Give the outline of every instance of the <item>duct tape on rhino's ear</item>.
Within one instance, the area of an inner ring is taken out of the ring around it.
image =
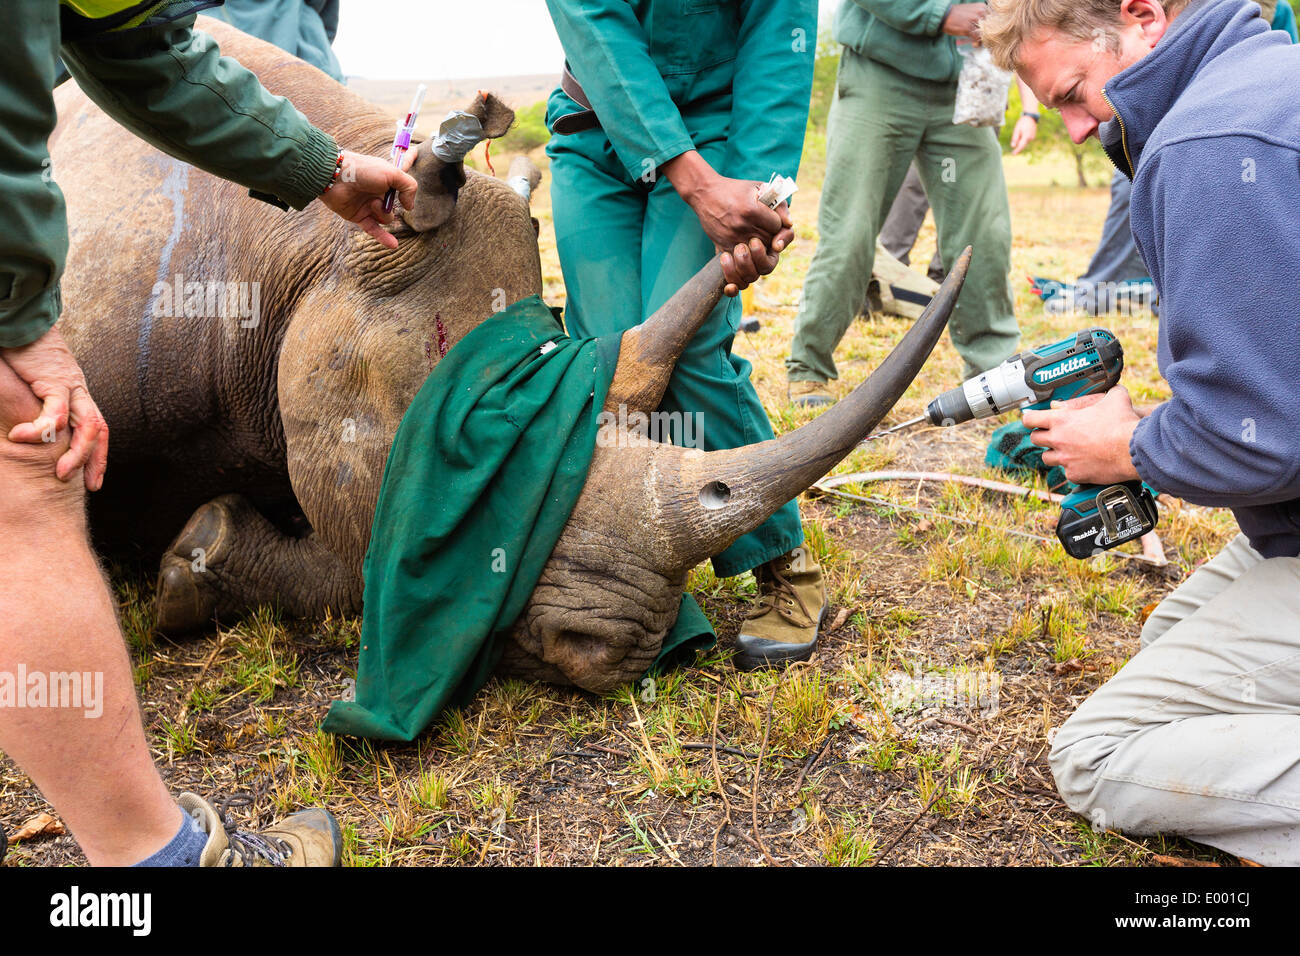
[[[459,191],[466,181],[465,171],[461,160],[449,162],[440,156],[434,148],[434,140],[426,140],[417,147],[416,158],[409,171],[418,184],[414,209],[401,211],[402,219],[416,232],[425,232],[438,228],[450,218],[454,211]]]
[[[466,181],[463,163],[465,157],[479,142],[504,135],[514,120],[514,113],[494,95],[481,92],[466,111],[452,111],[441,123],[437,135],[419,145],[410,173],[418,182],[415,208],[403,211],[402,218],[414,231],[425,232],[438,228],[449,219],[454,211],[459,191]]]

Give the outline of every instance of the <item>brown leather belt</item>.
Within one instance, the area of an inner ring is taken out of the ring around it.
[[[557,118],[553,125],[552,132],[561,135],[569,135],[600,126],[599,121],[581,86],[570,71],[566,62],[561,77],[561,89],[583,109]]]

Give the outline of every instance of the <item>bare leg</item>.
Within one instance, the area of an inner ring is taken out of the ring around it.
[[[129,659],[117,623],[113,601],[88,542],[81,475],[77,472],[66,485],[54,477],[54,463],[67,445],[66,433],[50,445],[17,445],[4,437],[15,423],[34,419],[40,404],[6,364],[0,362],[0,673],[15,682],[21,667],[26,675],[77,672],[102,680],[101,715],[85,695],[71,706],[0,707],[0,746],[35,783],[73,833],[93,865],[128,865],[146,858],[166,845],[178,830],[182,817],[153,764],[140,718]]]

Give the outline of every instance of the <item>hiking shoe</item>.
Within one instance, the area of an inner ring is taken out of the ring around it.
[[[760,598],[743,623],[736,639],[738,650],[734,663],[738,670],[747,670],[808,659],[816,647],[820,627],[828,609],[821,569],[805,547],[799,547],[755,569]]]
[[[788,398],[796,407],[817,407],[831,405],[836,401],[828,390],[826,382],[800,381],[788,383]]]
[[[200,867],[276,866],[299,867],[328,867],[340,865],[342,850],[342,834],[332,815],[324,809],[311,809],[294,813],[272,828],[259,832],[239,831],[225,809],[235,804],[239,798],[228,799],[223,805],[222,813],[205,800],[191,793],[183,793],[178,800],[180,806],[209,837],[200,859]],[[242,803],[251,802],[249,798],[243,798]]]

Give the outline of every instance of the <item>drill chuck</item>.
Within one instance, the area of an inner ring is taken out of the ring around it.
[[[930,424],[937,426],[947,426],[971,420],[974,414],[967,399],[963,388],[959,387],[944,393],[930,403],[926,410],[926,416]]]
[[[950,426],[972,420],[1005,413],[1035,399],[1035,393],[1027,387],[1024,358],[1023,354],[969,379],[960,386],[943,394],[930,403],[926,411],[928,420],[935,426]]]

